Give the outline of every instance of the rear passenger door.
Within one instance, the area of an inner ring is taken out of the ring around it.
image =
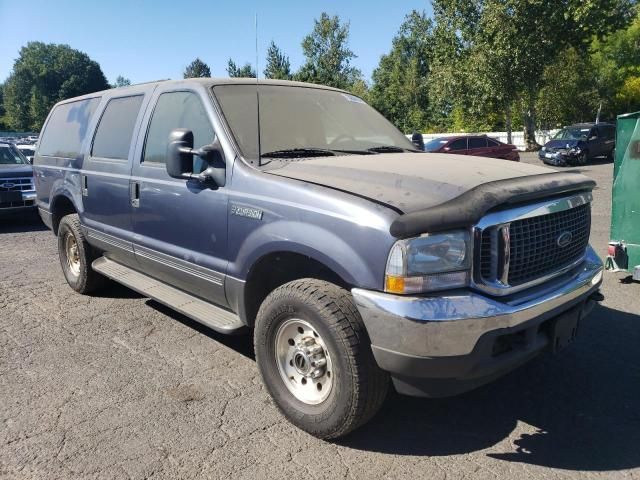
[[[170,85],[156,90],[145,122],[146,134],[142,137],[140,151],[133,168],[133,192],[135,205],[133,209],[134,245],[137,261],[144,272],[178,288],[222,306],[227,305],[224,293],[224,282],[227,260],[227,206],[228,198],[225,188],[220,188],[194,180],[183,180],[169,177],[166,170],[166,154],[170,131],[177,128],[185,128],[193,131],[195,148],[212,143],[216,137],[212,121],[214,113],[206,90],[182,89]],[[194,172],[201,172],[206,166],[200,158],[194,156]]]
[[[468,154],[476,156],[487,156],[488,151],[487,144],[487,137],[468,137]]]
[[[151,94],[144,95],[146,89],[132,90],[128,89],[126,95],[109,97],[101,112],[97,127],[94,134],[89,155],[85,162],[81,178],[82,194],[84,206],[84,222],[89,242],[103,250],[107,256],[127,265],[135,265],[135,257],[132,243],[133,235],[133,226],[131,218],[130,179],[134,148],[132,140],[136,138],[141,124],[145,107]]]

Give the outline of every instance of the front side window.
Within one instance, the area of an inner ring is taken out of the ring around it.
[[[164,93],[159,96],[152,116],[147,135],[143,157],[143,162],[166,163],[166,153],[169,141],[170,132],[175,129],[180,128],[192,130],[194,138],[194,149],[210,144],[214,141],[214,132],[204,107],[198,95],[192,92],[179,91]],[[205,168],[204,161],[194,156],[194,172],[199,173]]]
[[[452,142],[449,146],[449,150],[451,151],[466,150],[467,148],[467,139],[465,138],[463,139],[459,139]]]
[[[128,157],[130,146],[133,135],[133,131],[143,98],[141,95],[119,98],[115,98],[109,101],[100,120],[94,139],[92,151],[92,155],[96,157],[126,160]]]
[[[437,138],[430,141],[425,144],[425,151],[432,152],[436,151],[443,147],[448,141],[448,139],[444,138]]]
[[[67,158],[76,158],[80,155],[81,147],[88,133],[89,124],[99,102],[99,97],[71,102],[56,106],[44,130],[38,151],[40,155]]]
[[[500,145],[500,143],[499,142],[492,139],[487,139],[487,145],[490,147],[499,147]]]

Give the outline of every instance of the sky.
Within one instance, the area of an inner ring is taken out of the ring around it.
[[[258,16],[258,58],[261,77],[268,45],[272,39],[289,56],[294,71],[304,62],[300,41],[313,29],[313,21],[324,11],[350,22],[350,47],[358,57],[352,61],[369,79],[381,56],[389,51],[392,40],[404,18],[413,9],[431,13],[430,0],[284,0],[182,1],[62,0],[0,0],[0,83],[7,78],[21,47],[30,41],[67,44],[86,53],[100,65],[109,82],[113,83],[119,74],[135,83],[164,79],[181,78],[186,65],[198,56],[210,66],[213,76],[227,76],[226,67],[229,57],[238,64],[255,63],[255,14]]]

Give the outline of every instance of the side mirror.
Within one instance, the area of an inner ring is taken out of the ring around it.
[[[185,175],[193,174],[193,160],[192,155],[194,139],[192,131],[185,129],[173,129],[169,136],[169,141],[167,149],[166,162],[166,170],[170,177],[175,178],[185,178]]]
[[[593,135],[589,137],[588,140],[589,141],[593,141],[598,139],[598,136],[597,135]]]
[[[212,180],[220,187],[225,186],[226,180],[226,170],[223,152],[221,147],[217,138],[213,144],[206,145],[198,149],[193,148],[194,141],[192,131],[185,129],[173,129],[169,136],[169,143],[167,148],[166,163],[167,173],[173,178],[189,179],[204,182]],[[193,172],[193,156],[198,156],[208,163],[208,167],[202,172],[197,174]]]

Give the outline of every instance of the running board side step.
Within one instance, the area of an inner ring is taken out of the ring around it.
[[[219,332],[227,334],[232,333],[245,326],[238,316],[231,312],[214,305],[137,271],[104,257],[100,257],[92,263],[93,270],[139,293],[173,309],[190,318]]]

